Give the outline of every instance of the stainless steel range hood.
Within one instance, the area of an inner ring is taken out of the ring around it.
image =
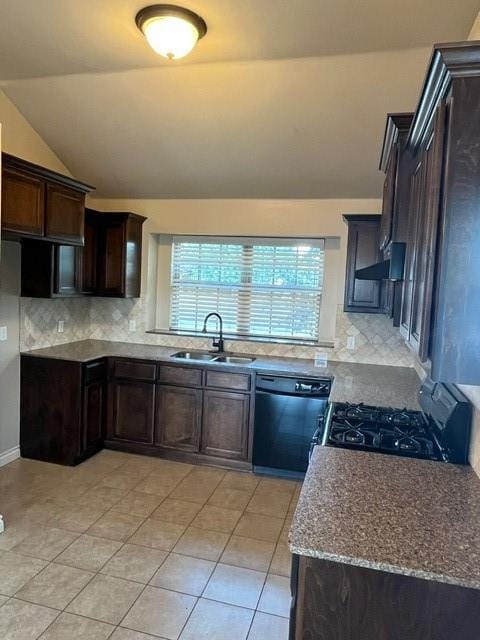
[[[404,268],[406,243],[393,242],[384,250],[384,256],[385,260],[355,271],[355,278],[362,280],[387,280],[396,281],[403,280],[404,276]]]

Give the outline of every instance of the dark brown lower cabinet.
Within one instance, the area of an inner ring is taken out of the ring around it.
[[[23,355],[22,360],[21,423],[21,450],[22,456],[69,465],[76,464],[104,446],[129,452],[159,456],[190,463],[211,464],[247,470],[251,469],[251,394],[244,391],[253,387],[250,375],[207,370],[200,367],[184,367],[173,365],[157,366],[156,362],[131,358],[110,358],[81,363]],[[216,386],[231,384],[231,390]]]
[[[157,385],[155,444],[164,447],[186,451],[199,452],[202,416],[202,393],[201,389],[179,387],[163,385]]]
[[[99,450],[103,447],[105,406],[106,366],[102,359],[87,364],[22,355],[21,360],[21,401],[20,442],[21,456],[66,465],[75,465]]]
[[[109,384],[109,408],[107,426],[108,439],[129,441],[134,443],[153,444],[154,438],[155,392],[155,384],[136,380],[112,380]]]
[[[290,640],[478,640],[480,625],[480,591],[412,577],[302,556],[293,556],[292,587],[292,607],[290,629]]]
[[[246,394],[233,393],[228,391],[206,390],[204,394],[203,420],[201,450],[204,454],[239,460],[247,460],[248,454],[248,434],[249,418],[250,396]]]
[[[103,360],[99,362],[89,363],[84,366],[84,384],[83,407],[83,448],[85,452],[93,453],[102,448],[105,435],[105,423],[107,403],[106,388],[106,364]]]

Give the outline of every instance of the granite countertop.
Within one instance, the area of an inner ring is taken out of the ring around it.
[[[291,551],[297,554],[473,588],[480,589],[480,481],[470,467],[366,452],[316,446],[302,490],[290,533],[289,542]]]
[[[238,370],[256,371],[258,373],[270,373],[325,377],[334,378],[330,398],[331,402],[344,402],[372,404],[378,406],[392,406],[414,410],[419,410],[417,398],[420,382],[417,374],[413,368],[329,361],[327,368],[315,367],[312,359],[307,359],[255,356],[256,359],[249,366],[242,365],[208,364],[203,361],[202,366],[220,367]],[[62,345],[23,352],[27,355],[81,362],[86,362],[103,357],[128,357],[172,363],[171,355],[180,350],[178,348],[93,340],[86,340]],[[199,366],[200,362],[190,361],[173,361],[188,366]]]

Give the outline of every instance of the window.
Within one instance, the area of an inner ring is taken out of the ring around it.
[[[205,315],[215,310],[223,316],[225,333],[248,336],[308,339],[317,339],[324,270],[324,241],[274,239],[174,237],[172,248],[170,330],[201,331]]]

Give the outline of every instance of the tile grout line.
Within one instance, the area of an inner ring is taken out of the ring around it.
[[[144,586],[144,589],[143,589],[122,618],[118,626],[120,626],[123,621],[128,615],[135,604],[144,592],[146,591],[147,587],[152,586],[149,582],[148,584]],[[189,619],[196,607],[200,598],[198,597],[197,596],[194,606],[193,606],[191,611],[188,616],[186,621],[177,637],[177,640],[178,640],[183,632],[184,629],[186,624],[187,624]],[[187,526],[179,537],[174,545],[173,545],[171,550],[167,552],[167,555],[162,563],[159,568],[164,564],[167,559],[171,554],[176,544],[180,539],[185,532],[188,527],[189,526]],[[170,493],[164,498],[167,499],[171,494],[179,485],[184,480],[182,480],[178,483],[177,483]],[[220,480],[212,491],[210,495],[208,496],[210,497],[216,489],[221,480]],[[184,479],[188,477],[192,471],[191,469],[190,472],[186,475]],[[222,480],[223,478],[225,476],[222,476]],[[157,570],[155,573],[159,570],[157,568]],[[128,627],[123,627],[126,628]]]
[[[132,608],[148,587],[164,589],[172,593],[185,593],[162,587],[157,587],[151,583],[156,574],[172,554],[197,559],[202,559],[196,557],[174,551],[175,546],[195,519],[204,508],[208,506],[218,506],[209,504],[209,502],[213,495],[220,487],[227,476],[228,471],[224,471],[223,475],[219,478],[215,485],[209,493],[205,500],[201,503],[183,498],[172,498],[172,494],[182,482],[188,478],[196,468],[194,466],[190,471],[173,486],[167,495],[161,496],[161,500],[152,510],[148,515],[143,514],[137,516],[142,519],[131,535],[125,540],[116,540],[99,536],[92,535],[88,533],[89,529],[95,525],[102,517],[111,512],[120,513],[125,513],[115,511],[115,506],[125,498],[129,493],[134,492],[136,487],[143,481],[156,474],[151,472],[142,477],[138,484],[125,491],[125,495],[121,497],[105,511],[94,520],[86,530],[82,532],[74,531],[67,529],[57,528],[73,534],[77,534],[75,539],[70,543],[52,559],[46,560],[47,564],[37,573],[15,592],[15,594],[25,587],[43,571],[53,564],[80,569],[80,567],[72,567],[72,565],[64,565],[57,559],[83,536],[87,536],[99,539],[107,540],[121,543],[121,546],[98,568],[93,571],[89,570],[87,571],[92,574],[86,585],[67,603],[65,607],[61,610],[45,605],[37,605],[52,609],[57,615],[51,624],[53,624],[60,614],[66,611],[67,607],[89,586],[96,575],[110,575],[101,573],[110,560],[118,554],[128,544],[144,548],[162,551],[166,553],[165,558],[155,570],[152,576],[147,583],[140,582],[124,578],[116,578],[144,586],[119,623],[112,625],[114,628],[109,636],[110,637],[120,625]],[[176,541],[172,548],[168,550],[130,542],[131,539],[142,525],[149,519],[164,523],[169,522],[159,519],[151,518],[152,513],[162,505],[167,499],[171,499],[195,504],[199,507],[198,511],[184,527],[183,532]],[[204,594],[210,583],[216,570],[220,564],[233,567],[247,569],[234,564],[222,563],[221,559],[232,538],[236,536],[235,531],[241,518],[246,514],[249,506],[259,490],[261,480],[260,478],[252,492],[245,489],[237,489],[240,491],[244,491],[250,494],[249,500],[243,509],[231,509],[227,506],[217,507],[226,510],[240,511],[241,513],[234,527],[228,534],[227,539],[220,552],[209,577],[199,596],[192,596],[192,594],[184,594],[197,599],[180,633],[180,636],[201,599],[217,602],[253,612],[252,618],[247,635],[249,634],[256,614],[258,610],[258,606],[265,589],[266,583],[271,572],[272,563],[284,529],[291,516],[290,510],[297,493],[297,487],[292,493],[287,510],[284,516],[280,518],[270,514],[266,517],[276,518],[282,521],[282,526],[279,533],[276,537],[275,541],[272,541],[274,548],[267,570],[261,572],[255,569],[248,569],[264,574],[264,578],[261,589],[254,608],[237,605],[205,597]],[[110,474],[120,471],[129,462],[128,461],[115,467],[102,475],[103,480]],[[79,614],[73,614],[93,621],[102,622],[102,621]],[[90,491],[97,485],[94,484],[83,492],[82,497]],[[8,596],[4,604],[8,602],[12,599],[17,600],[14,596]],[[213,529],[199,527],[203,530],[218,533]],[[37,559],[44,560],[25,554],[18,554]],[[238,537],[248,539],[249,536],[237,535]],[[267,614],[284,619],[284,617],[274,614]],[[250,512],[254,515],[266,515],[261,513]],[[17,598],[21,602],[28,602],[28,601]],[[146,493],[146,495],[157,495],[159,498],[158,494],[150,494]],[[42,635],[46,632],[50,625],[42,633]],[[73,502],[79,506],[84,506],[81,504]],[[225,487],[226,489],[230,488],[234,489],[234,487]],[[50,523],[50,518],[45,524]],[[41,499],[40,493],[37,499]],[[16,544],[21,544],[21,540]],[[113,490],[117,487],[111,487]],[[30,603],[34,605],[37,603]]]

